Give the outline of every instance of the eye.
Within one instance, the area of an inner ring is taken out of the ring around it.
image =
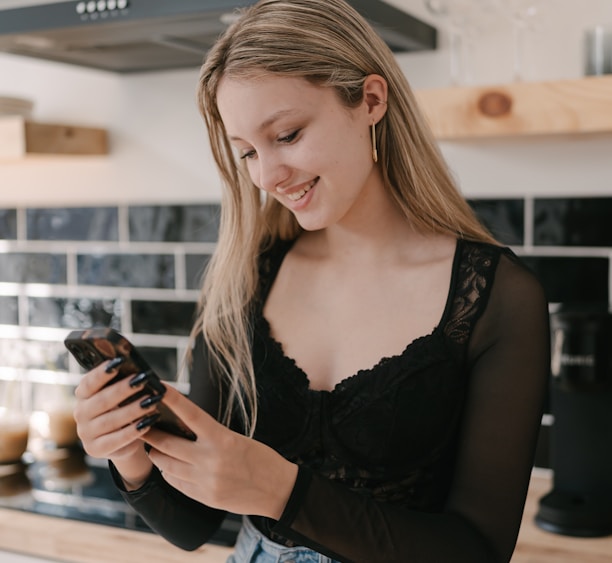
[[[253,159],[256,155],[256,151],[254,150],[250,150],[240,155],[240,159],[243,160]]]
[[[278,142],[286,144],[290,143],[295,140],[300,131],[300,129],[298,129],[288,135],[278,138]]]

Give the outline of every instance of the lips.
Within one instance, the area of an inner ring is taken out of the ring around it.
[[[317,177],[307,184],[300,188],[291,192],[285,192],[285,196],[290,200],[294,202],[298,201],[306,195],[318,181],[320,177]],[[277,191],[282,193],[278,187]]]

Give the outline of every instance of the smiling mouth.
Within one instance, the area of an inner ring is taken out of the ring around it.
[[[307,186],[296,192],[291,193],[286,196],[290,200],[295,202],[298,201],[306,195],[312,188],[317,182],[319,178],[317,177],[307,185]]]

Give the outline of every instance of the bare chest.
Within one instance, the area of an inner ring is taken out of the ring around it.
[[[372,368],[383,358],[401,354],[412,341],[433,331],[442,318],[447,301],[450,281],[450,263],[442,263],[435,267],[387,269],[356,273],[319,269],[308,273],[307,269],[281,269],[264,308],[264,314],[270,325],[273,338],[281,344],[285,355],[293,359],[306,374],[313,389],[331,389],[341,381],[361,370]]]

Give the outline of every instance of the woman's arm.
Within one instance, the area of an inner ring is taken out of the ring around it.
[[[541,287],[527,271],[506,257],[502,257],[486,310],[476,325],[469,344],[470,379],[453,484],[444,512],[435,514],[412,511],[373,501],[323,477],[301,470],[284,513],[271,530],[297,543],[309,546],[339,561],[372,562],[496,563],[509,561],[515,546],[531,471],[549,373],[549,337],[547,304]]]
[[[111,462],[109,466],[115,483],[125,501],[138,512],[149,527],[170,542],[186,550],[194,550],[209,540],[219,528],[228,512],[214,509],[196,501],[181,493],[166,482],[157,468],[153,468],[145,482],[136,490],[126,490],[123,473]],[[218,386],[210,372],[207,353],[202,336],[197,339],[193,354],[192,376],[189,397],[192,401],[214,417],[218,415],[220,395]]]

